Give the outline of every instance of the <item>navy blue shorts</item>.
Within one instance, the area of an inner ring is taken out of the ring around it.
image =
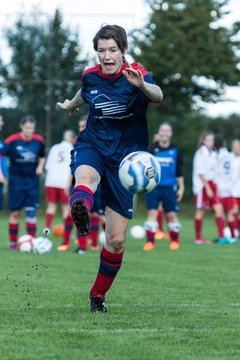
[[[8,207],[10,211],[14,211],[19,210],[26,207],[31,207],[38,208],[39,204],[40,186],[39,177],[37,176],[22,178],[23,177],[9,176],[8,199]]]
[[[101,184],[99,184],[97,190],[94,194],[94,203],[93,207],[91,211],[92,212],[98,213],[100,215],[104,215],[104,211],[105,207],[103,193]]]
[[[101,191],[103,199],[104,205],[107,206],[116,212],[127,218],[131,219],[133,214],[133,194],[129,192],[124,188],[120,182],[118,174],[118,164],[112,164],[112,167],[91,144],[83,142],[77,142],[75,145],[74,150],[71,151],[71,165],[70,165],[72,174],[74,175],[77,168],[81,165],[88,165],[96,169],[99,174],[101,178]]]
[[[177,186],[175,185],[173,186],[158,186],[151,192],[146,194],[145,196],[147,208],[149,210],[154,209],[158,209],[160,203],[162,203],[164,211],[167,212],[178,212],[179,210],[179,206],[177,200]]]

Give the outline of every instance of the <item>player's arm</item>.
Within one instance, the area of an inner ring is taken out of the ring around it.
[[[177,178],[178,182],[177,198],[178,201],[180,202],[182,200],[184,193],[185,188],[184,181],[184,177],[182,176]]]
[[[183,155],[181,150],[179,149],[178,148],[177,157],[177,165],[176,172],[178,184],[177,199],[180,202],[182,200],[184,193],[185,188],[183,172],[184,163],[183,160]]]
[[[2,158],[0,155],[0,184],[3,184],[5,181],[6,180],[4,176],[1,168],[2,166]]]
[[[214,197],[212,196],[214,195],[212,190],[209,184],[207,178],[206,180],[205,176],[200,174],[199,176],[204,185],[204,187],[206,191],[208,197],[210,198]]]
[[[41,175],[43,172],[45,161],[45,157],[41,157],[40,156],[38,165],[36,169],[36,173],[37,175]]]
[[[145,82],[144,79],[143,75],[139,69],[135,69],[127,62],[126,61],[127,66],[125,70],[123,70],[123,73],[131,84],[139,88],[151,101],[156,102],[161,102],[163,98],[163,94],[161,89],[158,85]]]
[[[69,115],[73,115],[77,114],[78,110],[79,107],[85,104],[85,102],[81,96],[81,88],[71,100],[67,99],[62,103],[60,102],[57,103],[57,106],[64,110],[67,110],[69,113]]]

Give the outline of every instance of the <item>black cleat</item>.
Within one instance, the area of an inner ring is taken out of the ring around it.
[[[106,313],[107,311],[107,309],[105,305],[105,298],[100,298],[95,296],[91,296],[90,294],[90,302],[91,300],[90,308],[91,312],[95,312],[100,311],[98,312]]]
[[[88,252],[80,247],[78,248],[75,250],[74,249],[74,253],[79,254],[85,254]]]
[[[71,214],[78,231],[81,234],[79,235],[85,236],[89,234],[90,232],[90,216],[87,208],[83,201],[79,200],[78,200],[74,202],[74,203],[71,210]]]

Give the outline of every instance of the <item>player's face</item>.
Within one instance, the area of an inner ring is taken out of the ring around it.
[[[35,124],[34,124],[30,122],[26,122],[25,124],[21,125],[21,131],[22,135],[26,138],[31,138],[35,130]]]
[[[97,52],[99,61],[101,66],[101,69],[104,74],[110,75],[115,74],[119,72],[123,64],[123,62],[122,58],[124,54],[122,53],[114,39],[99,39]]]
[[[1,131],[4,124],[3,118],[4,117],[0,116],[0,129]]]
[[[161,125],[163,126],[160,126],[158,133],[158,138],[160,142],[165,142],[163,143],[170,142],[172,135],[172,130],[170,126],[166,125]]]
[[[212,135],[207,135],[203,141],[203,144],[209,149],[213,149],[214,145],[214,136]]]

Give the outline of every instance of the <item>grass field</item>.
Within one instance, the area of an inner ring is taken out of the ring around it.
[[[182,219],[183,228],[181,238],[183,244],[178,252],[169,252],[167,241],[158,241],[156,251],[145,253],[141,250],[144,240],[134,240],[128,237],[124,263],[115,283],[107,295],[108,314],[90,314],[88,295],[98,267],[98,253],[89,251],[86,255],[77,255],[72,252],[62,253],[54,252],[45,256],[9,252],[6,232],[7,218],[2,215],[0,230],[0,281],[1,285],[0,308],[0,360],[29,359],[96,359],[100,360],[137,359],[191,360],[198,359],[240,359],[240,289],[239,285],[240,277],[240,245],[212,245],[198,246],[193,243],[192,220],[188,218]],[[205,235],[213,239],[216,235],[213,220],[205,219]],[[133,220],[131,225],[142,221]],[[60,242],[53,239],[55,246]]]

